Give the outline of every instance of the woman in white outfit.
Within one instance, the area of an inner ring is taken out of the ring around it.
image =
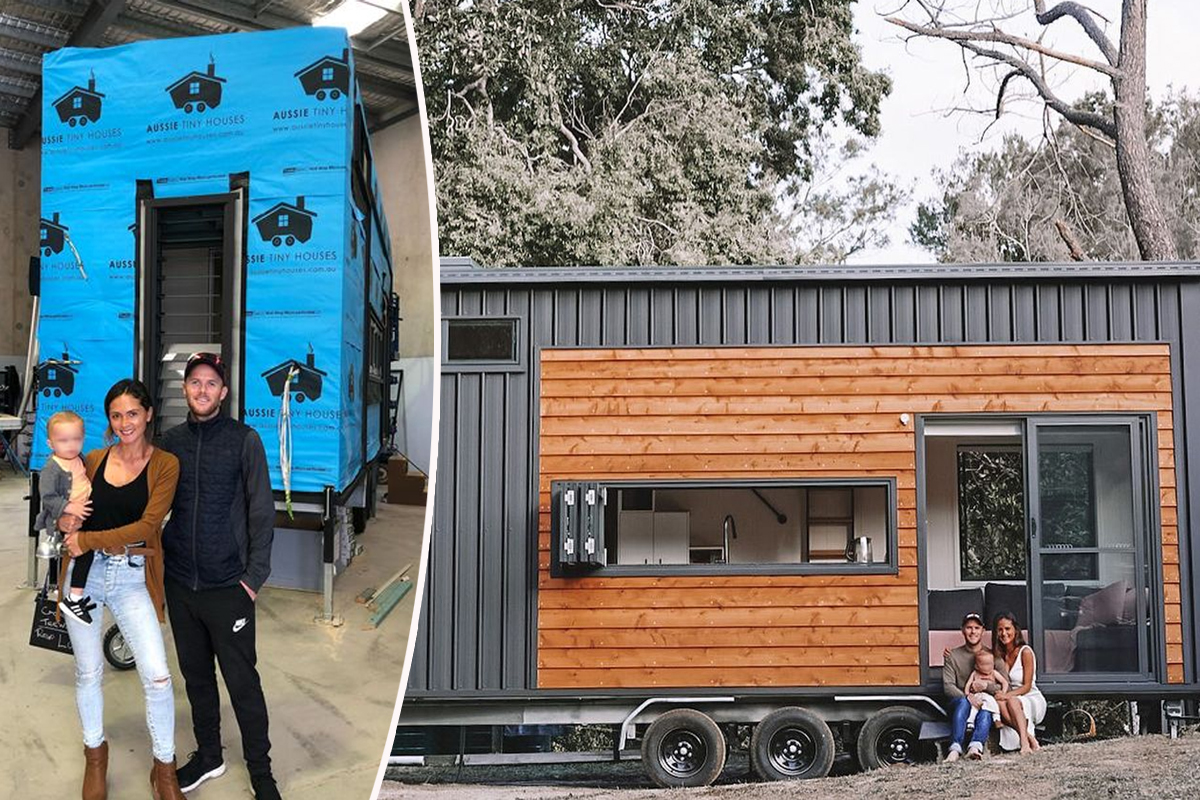
[[[996,617],[993,632],[993,652],[1006,663],[1011,683],[1010,691],[996,694],[1003,726],[1001,730],[1001,747],[1007,750],[1020,749],[1021,754],[1027,754],[1040,748],[1034,733],[1036,725],[1043,721],[1046,710],[1046,700],[1036,685],[1036,660],[1032,648],[1026,643],[1013,615],[1009,613],[1002,613]]]

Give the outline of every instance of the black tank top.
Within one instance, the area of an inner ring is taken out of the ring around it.
[[[104,457],[92,480],[92,513],[83,523],[81,530],[88,531],[102,531],[114,529],[137,522],[143,515],[149,500],[148,479],[147,475],[149,462],[137,477],[127,484],[119,487],[112,486],[105,478],[105,470],[110,450]]]

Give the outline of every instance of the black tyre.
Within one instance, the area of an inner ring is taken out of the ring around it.
[[[89,119],[85,116],[79,118],[79,125],[81,126],[85,126],[89,123]]]
[[[799,707],[785,707],[773,711],[755,727],[751,738],[750,751],[752,767],[757,775],[769,781],[826,777],[832,768],[836,752],[836,745],[832,732],[826,722],[814,713]]]
[[[306,395],[302,392],[296,392],[294,395],[294,401],[299,404],[303,403],[306,399]]]
[[[71,127],[76,127],[79,123],[79,118],[75,117],[71,117],[68,121],[68,125]]]
[[[44,256],[49,257],[53,254],[53,249],[49,247],[45,247],[43,251]]]
[[[57,398],[62,396],[62,390],[58,388],[53,389],[53,395]]]
[[[202,113],[206,110],[207,106],[204,102],[199,102],[196,106],[197,112]]]
[[[326,94],[325,90],[321,89],[316,92],[316,98],[320,101],[324,101]]]
[[[124,671],[133,669],[136,665],[132,650],[126,642],[118,626],[114,625],[107,630],[103,640],[103,653],[108,663],[116,669]]]
[[[271,242],[274,247],[279,247],[282,241],[282,237],[277,235],[272,237]]]
[[[288,235],[285,240],[285,243],[289,246],[294,245],[296,241],[295,237],[291,235]]]
[[[726,756],[726,741],[717,724],[707,715],[692,709],[674,709],[663,714],[650,725],[642,742],[642,763],[647,775],[658,787],[696,787],[709,785],[718,777],[724,767]]]
[[[927,759],[930,749],[927,743],[922,743],[919,738],[921,726],[927,719],[915,710],[902,706],[885,707],[869,717],[859,733],[857,748],[858,759],[863,771],[900,764],[910,764]]]
[[[193,105],[190,101],[184,104],[184,111],[188,114],[192,113],[193,109]]]
[[[341,96],[340,90],[336,89],[332,89],[329,95],[331,99],[336,100]]]

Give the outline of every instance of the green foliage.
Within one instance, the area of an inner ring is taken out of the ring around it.
[[[995,151],[960,156],[949,169],[938,174],[941,196],[921,204],[910,230],[910,240],[934,253],[943,262],[971,262],[1068,261],[1073,257],[1060,226],[1075,241],[1084,258],[1091,260],[1139,260],[1139,253],[1126,213],[1114,150],[1110,143],[1061,121],[1040,141],[1032,142],[1015,135],[1007,136]],[[1180,92],[1150,110],[1147,133],[1153,181],[1181,258],[1200,258],[1200,99]],[[1076,106],[1111,117],[1111,100],[1099,93],[1083,98]]]
[[[871,137],[879,132],[879,103],[890,87],[886,76],[865,70],[852,37],[851,10],[847,0],[673,0],[479,0],[475,2],[427,0],[416,22],[434,165],[442,253],[469,255],[485,265],[766,263],[799,258],[836,259],[879,240],[879,218],[890,216],[899,192],[877,173],[835,178],[830,138],[836,129]]]
[[[958,451],[959,501],[961,548],[961,575],[963,580],[1024,580],[1026,575],[1024,512],[1024,474],[1021,451],[1014,449],[963,449]]]

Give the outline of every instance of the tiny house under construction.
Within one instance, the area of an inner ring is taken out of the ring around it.
[[[114,381],[133,374],[155,392],[157,433],[187,418],[181,376],[188,355],[200,351],[219,352],[227,365],[227,412],[257,430],[265,446],[279,505],[305,514],[306,521],[283,524],[276,538],[271,580],[277,585],[324,590],[329,617],[333,573],[353,557],[352,525],[361,525],[374,508],[376,466],[390,433],[388,391],[395,316],[389,232],[378,191],[362,99],[356,87],[346,34],[341,29],[300,29],[150,41],[103,49],[64,48],[46,56],[43,72],[47,99],[42,147],[41,315],[37,335],[41,357],[34,462],[47,458],[44,425],[56,410],[73,409],[87,420],[87,447],[99,446],[105,423],[101,400]],[[315,99],[303,69],[324,62],[339,92]]]
[[[964,613],[1013,611],[1038,657],[1038,684],[1048,696],[1166,700],[1169,712],[1197,694],[1198,550],[1190,540],[1190,511],[1200,503],[1200,478],[1190,475],[1187,453],[1200,451],[1200,328],[1200,266],[1189,264],[934,266],[903,268],[483,269],[458,259],[442,265],[443,350],[438,475],[420,621],[396,752],[462,752],[456,726],[519,726],[592,722],[619,725],[615,756],[644,722],[642,757],[657,782],[686,785],[709,781],[726,745],[711,736],[710,721],[758,724],[751,757],[764,778],[824,775],[832,725],[865,767],[910,759],[919,748],[922,722],[941,718],[940,654],[963,641],[957,629]]]

